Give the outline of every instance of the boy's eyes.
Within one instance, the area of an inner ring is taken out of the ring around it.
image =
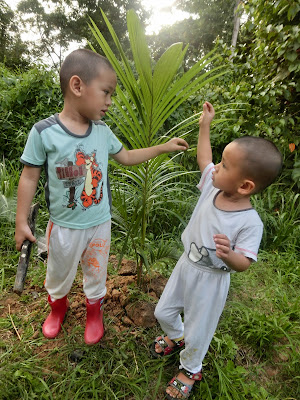
[[[104,90],[102,91],[106,94],[104,95],[110,95],[112,97],[114,94],[114,92],[112,92],[109,90]]]

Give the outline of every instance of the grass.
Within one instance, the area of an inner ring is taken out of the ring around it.
[[[160,331],[158,326],[150,329],[131,327],[122,332],[116,330],[113,316],[105,315],[106,334],[100,345],[89,347],[83,343],[84,326],[73,316],[57,339],[49,341],[41,335],[41,325],[47,313],[46,294],[42,288],[45,269],[43,262],[36,259],[29,271],[27,284],[28,290],[19,298],[11,292],[14,276],[13,268],[6,268],[5,284],[0,299],[0,337],[0,399],[107,399],[146,400],[163,398],[163,392],[168,380],[176,373],[179,357],[156,360],[149,359],[148,345]],[[196,388],[191,399],[224,399],[239,400],[248,399],[289,400],[298,398],[298,389],[299,313],[299,262],[294,254],[286,253],[270,253],[262,252],[259,261],[244,273],[232,275],[232,286],[226,307],[204,363],[204,379]],[[82,360],[78,362],[71,361],[70,356],[74,351],[85,352]],[[71,296],[81,290],[80,278],[77,279]],[[8,314],[7,309],[9,302],[11,308]]]
[[[264,224],[264,232],[262,240],[262,245],[269,249],[273,250],[286,251],[287,249],[299,252],[300,248],[298,239],[300,234],[300,194],[292,187],[287,187],[280,182],[276,182],[261,193],[256,195],[251,198],[254,207],[258,212],[261,217]]]

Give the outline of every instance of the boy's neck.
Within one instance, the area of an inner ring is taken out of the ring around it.
[[[219,209],[225,211],[235,211],[247,209],[252,208],[252,205],[250,201],[250,196],[242,196],[237,193],[235,194],[231,194],[220,191],[217,195],[215,199],[215,206]]]
[[[59,118],[63,125],[71,132],[77,135],[85,135],[90,124],[90,121],[86,118],[79,114],[76,109],[68,109],[67,107],[63,107],[65,108],[59,113]]]

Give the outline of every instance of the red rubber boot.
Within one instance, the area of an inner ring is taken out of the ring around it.
[[[63,323],[65,315],[69,305],[69,301],[67,300],[67,296],[57,300],[52,301],[50,295],[48,297],[48,302],[51,308],[51,311],[49,315],[46,319],[43,325],[42,330],[43,333],[46,338],[55,338],[61,330],[61,324]]]
[[[103,316],[103,311],[102,307],[103,303],[103,297],[93,304],[90,304],[88,299],[86,299],[87,315],[86,326],[84,336],[85,343],[90,345],[98,343],[104,335]]]

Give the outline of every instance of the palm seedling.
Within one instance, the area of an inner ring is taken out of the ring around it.
[[[102,10],[102,14],[119,54],[119,59],[114,53],[92,19],[90,28],[105,55],[109,60],[117,73],[119,84],[116,89],[113,109],[109,115],[125,145],[133,149],[153,146],[165,142],[170,139],[164,129],[164,124],[167,119],[181,104],[207,84],[226,72],[224,66],[211,67],[218,56],[214,50],[195,63],[193,67],[186,71],[182,71],[187,46],[183,48],[183,43],[177,43],[168,48],[156,63],[152,59],[140,21],[134,11],[130,10],[127,15],[127,23],[133,62],[128,59],[113,28]],[[162,155],[155,159],[130,168],[114,164],[114,173],[112,177],[112,188],[114,195],[113,221],[124,234],[124,250],[130,238],[138,260],[138,283],[141,282],[143,264],[147,264],[146,259],[146,252],[147,230],[150,219],[158,210],[175,214],[174,207],[179,190],[183,192],[188,191],[184,183],[177,182],[180,176],[187,173],[175,160],[176,156]],[[182,137],[198,117],[190,118],[180,125]],[[166,254],[158,253],[165,258]],[[169,207],[171,200],[173,207]]]

